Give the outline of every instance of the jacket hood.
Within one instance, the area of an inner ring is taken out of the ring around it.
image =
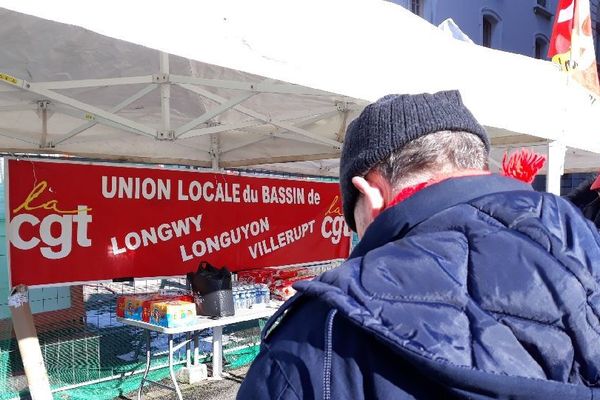
[[[598,233],[585,224],[571,204],[552,195],[533,192],[530,187],[512,179],[495,176],[478,176],[451,179],[426,188],[380,215],[371,225],[346,263],[310,282],[302,282],[295,285],[300,294],[318,297],[360,328],[370,332],[387,344],[394,353],[409,360],[425,373],[436,377],[458,393],[482,393],[519,397],[519,393],[533,393],[525,389],[536,385],[564,398],[592,398],[592,387],[600,384],[600,299],[598,286],[600,253]],[[574,232],[573,225],[579,225],[580,230]]]

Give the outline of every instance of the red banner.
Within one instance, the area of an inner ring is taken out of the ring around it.
[[[9,159],[7,167],[7,204],[9,220],[9,265],[12,284],[41,285],[137,277],[151,277],[181,275],[194,270],[201,260],[236,270],[322,261],[346,257],[349,251],[350,235],[342,215],[338,184],[301,180],[266,178],[175,169],[136,167],[54,161],[38,161]]]

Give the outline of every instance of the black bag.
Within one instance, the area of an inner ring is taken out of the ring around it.
[[[232,291],[231,273],[224,267],[219,269],[206,262],[201,262],[196,273],[188,273],[187,278],[191,285],[193,291],[197,314],[214,317],[230,316],[234,315],[234,307]]]

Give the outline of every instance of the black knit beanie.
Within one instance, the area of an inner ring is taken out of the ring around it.
[[[459,92],[455,90],[439,92],[434,94],[400,95],[394,94],[388,95],[369,105],[363,110],[359,117],[350,123],[347,129],[340,162],[340,182],[343,204],[343,210],[346,221],[351,229],[356,230],[353,211],[359,193],[350,180],[355,176],[363,176],[372,168],[411,141],[428,134],[443,131],[460,131],[473,133],[481,139],[489,153],[489,141],[485,130],[464,105]]]

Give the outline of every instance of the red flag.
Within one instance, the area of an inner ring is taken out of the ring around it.
[[[549,46],[548,57],[553,59],[555,55],[563,55],[569,52],[571,45],[571,33],[573,28],[575,0],[559,0],[551,38]]]
[[[549,48],[548,56],[564,70],[572,74],[573,78],[577,81],[594,95],[600,97],[600,87],[596,65],[592,29],[589,0],[559,0]]]

